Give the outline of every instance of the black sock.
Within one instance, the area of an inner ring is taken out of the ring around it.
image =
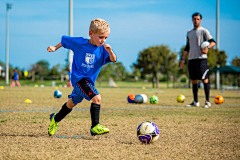
[[[69,109],[66,104],[68,103],[65,103],[62,107],[60,111],[56,114],[55,118],[55,122],[59,122],[68,114],[73,110],[71,109]]]
[[[90,111],[92,123],[92,127],[97,126],[95,125],[99,124],[100,110],[100,104],[91,103],[91,106]]]
[[[194,101],[197,102],[198,102],[198,84],[192,84],[192,89],[194,97]]]
[[[206,100],[207,101],[209,102],[209,98],[210,88],[210,84],[208,83],[204,83],[204,88]]]

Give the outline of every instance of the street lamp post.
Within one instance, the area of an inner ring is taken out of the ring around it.
[[[12,4],[7,3],[6,6],[7,4],[7,11],[6,26],[6,74],[5,76],[6,84],[9,84],[9,26],[8,22],[9,18],[9,9],[13,8],[12,7]]]
[[[73,34],[73,0],[69,0],[69,36],[71,36],[72,38]],[[71,50],[70,49],[68,55],[68,59],[69,67],[68,65],[70,72],[71,70],[73,58],[73,51]]]

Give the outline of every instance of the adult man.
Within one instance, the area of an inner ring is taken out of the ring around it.
[[[202,15],[199,13],[195,13],[192,15],[192,19],[194,27],[192,30],[188,31],[187,36],[187,44],[184,50],[180,66],[183,70],[184,68],[185,59],[189,53],[188,61],[189,59],[188,68],[190,77],[192,84],[192,88],[194,100],[191,104],[190,104],[185,107],[191,107],[195,106],[199,107],[200,105],[198,101],[198,80],[202,80],[204,87],[205,95],[206,99],[204,107],[208,108],[212,105],[209,101],[209,97],[210,87],[208,77],[207,57],[208,49],[213,48],[216,44],[216,43],[213,39],[208,30],[200,26],[200,24],[202,20]],[[208,46],[203,49],[202,50],[200,46],[203,41],[208,41],[210,42],[209,46]]]

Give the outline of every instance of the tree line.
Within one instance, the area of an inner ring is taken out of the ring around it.
[[[128,72],[121,62],[110,63],[102,67],[99,75],[97,80],[99,82],[108,80],[109,77],[111,77],[116,81],[135,81],[136,78],[141,79],[148,79],[152,81],[154,88],[154,84],[158,89],[159,78],[158,74],[169,75],[180,75],[184,74],[188,76],[187,65],[188,61],[186,57],[185,69],[180,69],[180,60],[183,54],[185,46],[182,47],[178,53],[171,51],[168,46],[164,45],[155,45],[140,51],[136,62],[131,65],[132,72]],[[11,64],[9,66],[9,71],[10,79],[13,75],[14,68],[19,74],[20,79],[31,79],[32,81],[41,80],[65,79],[65,75],[67,75],[68,69],[67,64],[63,67],[58,64],[50,68],[50,64],[45,60],[40,60],[35,64],[31,65],[31,67],[28,71],[28,76],[24,78],[24,69],[20,69],[17,67],[13,68]],[[219,65],[222,66],[226,66],[227,60],[227,56],[225,51],[220,51],[217,49],[210,49],[208,53],[208,61],[209,69],[213,69]],[[240,59],[237,57],[230,63],[234,66],[240,67]],[[4,63],[0,61],[0,66],[5,67]]]

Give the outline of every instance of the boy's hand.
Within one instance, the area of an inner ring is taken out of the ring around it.
[[[110,45],[108,44],[103,44],[105,49],[110,53],[112,50]]]
[[[52,46],[49,46],[47,49],[48,52],[52,52],[56,51],[56,47]]]

